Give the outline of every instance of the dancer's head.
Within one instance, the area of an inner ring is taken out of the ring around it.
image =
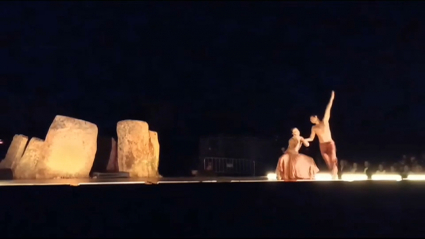
[[[296,128],[293,128],[292,131],[292,135],[295,136],[299,136],[300,135],[300,131]]]
[[[316,124],[320,123],[320,121],[317,115],[312,115],[311,117],[310,115],[310,120],[312,124]]]

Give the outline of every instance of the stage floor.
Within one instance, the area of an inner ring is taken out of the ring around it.
[[[88,179],[63,179],[41,180],[0,180],[0,186],[54,186],[52,185],[61,186],[74,186],[97,185],[114,185],[137,184],[175,184],[198,183],[285,183],[287,182],[275,180],[273,176],[267,175],[269,176],[257,177],[185,177],[161,178],[156,180],[154,179],[147,179],[139,178],[141,179],[120,178],[98,179],[86,178]],[[339,181],[343,182],[364,181],[368,181],[366,175],[362,174],[344,174],[342,180],[332,180],[329,174],[322,173],[317,175],[315,180],[299,180],[295,182],[322,182]],[[376,181],[402,181],[400,175],[374,175],[371,180]],[[425,181],[425,175],[414,175],[409,176],[408,180]]]
[[[145,185],[146,180],[115,179],[33,180],[22,180],[0,181],[2,193],[2,201],[0,208],[5,219],[0,228],[4,237],[85,237],[102,238],[139,236],[142,231],[144,237],[158,238],[177,237],[196,238],[215,237],[263,237],[276,238],[282,235],[289,237],[374,237],[411,237],[425,234],[417,224],[417,219],[424,215],[425,184],[420,182],[362,180],[350,183],[345,180],[304,182],[287,182],[271,180],[266,177],[236,178],[231,177],[209,178],[189,178],[163,178],[151,185]],[[294,226],[294,217],[296,223],[305,225],[304,231]],[[258,230],[258,222],[263,226],[262,230]]]
[[[153,179],[145,179],[141,178],[139,179],[121,178],[99,179],[94,179],[90,178],[84,179],[62,179],[40,180],[0,180],[0,186],[45,186],[52,185],[61,186],[59,185],[68,186],[100,185],[139,184],[171,184],[194,183],[223,183],[246,182],[276,182],[276,180],[268,180],[267,177],[210,177],[206,178],[194,177],[175,177],[171,178],[161,178],[157,180]]]

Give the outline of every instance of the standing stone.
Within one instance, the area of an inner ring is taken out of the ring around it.
[[[37,163],[42,157],[41,153],[42,153],[44,140],[34,137],[33,137],[29,142],[21,159],[17,161],[17,162],[14,167],[13,172],[14,178],[19,179],[34,179],[36,175],[36,167]]]
[[[110,172],[119,172],[118,162],[117,153],[117,143],[115,139],[113,138],[111,138],[111,150],[109,159],[107,167],[107,171]]]
[[[150,141],[151,148],[153,152],[152,153],[154,158],[153,169],[158,176],[159,174],[158,168],[159,164],[159,160],[160,148],[158,137],[158,133],[154,131],[149,131]]]
[[[118,148],[118,161],[119,171],[128,172],[132,178],[143,177],[157,177],[157,175],[153,169],[154,167],[154,159],[153,150],[150,143],[149,130],[148,125],[145,121],[127,120],[117,122]]]
[[[0,162],[0,169],[8,168],[11,169],[18,160],[20,160],[23,154],[28,141],[28,137],[24,135],[15,135],[8,149],[5,159],[2,159],[4,160]]]
[[[36,167],[37,169],[36,178],[44,179],[63,178],[83,178],[88,177],[93,164],[97,148],[97,139],[98,129],[96,125],[92,123],[74,118],[58,115],[54,120],[50,127],[46,137],[42,153],[43,157],[38,163]]]

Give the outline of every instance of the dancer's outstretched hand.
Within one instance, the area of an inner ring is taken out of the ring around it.
[[[332,91],[331,96],[332,99],[334,99],[335,95],[335,91]]]

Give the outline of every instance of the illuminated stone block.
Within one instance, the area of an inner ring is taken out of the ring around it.
[[[38,179],[69,178],[84,178],[88,177],[93,164],[97,148],[97,139],[98,129],[96,125],[92,123],[74,118],[58,115],[55,118],[50,127],[46,137],[42,153],[43,157],[38,163],[36,177]]]
[[[151,143],[148,124],[144,121],[128,120],[117,122],[118,148],[118,161],[119,171],[124,172],[128,172],[132,178],[143,177],[158,177],[155,167],[155,160],[153,146]]]
[[[15,162],[21,159],[28,141],[28,137],[24,135],[15,135],[8,149],[5,159],[2,160],[0,164],[0,168],[11,168],[13,167]]]
[[[150,150],[153,152],[151,152],[154,158],[153,157],[153,161],[154,159],[153,168],[158,176],[159,174],[158,168],[159,166],[159,162],[160,146],[158,137],[158,133],[154,131],[149,131],[150,143]]]
[[[41,153],[42,153],[44,141],[41,139],[33,137],[29,142],[21,159],[16,161],[13,168],[13,174],[15,179],[34,179],[36,175],[36,167],[37,163],[42,157]]]

